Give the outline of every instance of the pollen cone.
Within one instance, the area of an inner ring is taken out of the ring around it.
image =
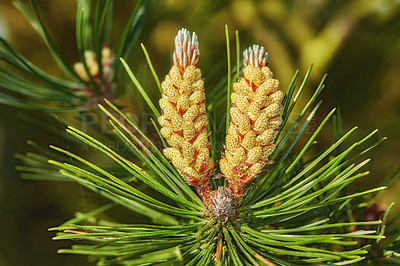
[[[201,76],[201,71],[197,66],[199,62],[199,51],[197,37],[195,33],[191,35],[186,29],[182,29],[178,33],[175,39],[175,50],[173,56],[174,64],[162,84],[162,98],[159,102],[162,111],[162,115],[158,120],[161,126],[161,134],[167,141],[170,147],[163,150],[164,155],[169,159],[188,184],[198,187],[209,187],[209,178],[212,173],[215,164],[210,156],[210,145],[206,128],[207,124],[207,117],[205,113],[205,105],[204,82]]]
[[[233,195],[240,199],[243,195],[245,188],[254,178],[260,174],[263,168],[269,161],[269,157],[275,149],[275,141],[282,119],[281,115],[283,94],[279,89],[279,81],[273,78],[273,74],[268,66],[268,60],[267,53],[264,52],[264,48],[254,45],[244,51],[244,62],[243,77],[240,77],[237,82],[233,84],[233,93],[231,94],[230,123],[226,138],[225,152],[222,157],[219,163],[221,170],[229,184]]]

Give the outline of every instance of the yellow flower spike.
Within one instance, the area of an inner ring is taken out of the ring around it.
[[[185,180],[190,185],[196,186],[202,195],[211,189],[209,178],[212,173],[215,164],[210,156],[210,144],[208,138],[208,134],[206,130],[207,120],[205,113],[205,105],[204,82],[201,76],[201,71],[197,67],[200,55],[196,33],[191,34],[186,29],[182,29],[178,33],[175,39],[175,50],[173,54],[173,60],[174,64],[162,84],[162,89],[163,95],[159,102],[162,111],[162,115],[158,120],[161,127],[161,133],[171,147],[164,149],[164,155],[169,159]]]
[[[262,46],[254,45],[244,51],[244,62],[243,77],[240,77],[237,82],[233,84],[233,93],[231,94],[232,106],[229,114],[231,119],[226,138],[226,142],[225,153],[219,163],[221,170],[229,184],[231,192],[239,201],[243,195],[247,186],[254,178],[260,174],[263,168],[269,161],[269,157],[275,149],[276,146],[274,142],[282,121],[281,115],[283,94],[279,89],[279,81],[273,78],[273,74],[268,66],[268,57]]]

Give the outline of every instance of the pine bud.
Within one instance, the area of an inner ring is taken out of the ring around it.
[[[97,80],[99,75],[99,66],[97,62],[97,58],[95,52],[87,49],[84,53],[85,62],[89,72],[90,76],[95,80]],[[101,55],[102,67],[103,74],[106,78],[112,75],[111,71],[111,67],[114,61],[114,57],[109,47],[108,46],[104,46],[101,51]],[[77,62],[72,66],[80,78],[88,83],[90,81],[90,77],[88,75],[83,63],[81,62]]]
[[[158,118],[159,122],[162,127],[161,133],[171,147],[163,150],[164,154],[171,162],[184,178],[187,183],[194,186],[209,186],[209,178],[212,173],[215,164],[210,156],[210,145],[206,128],[207,124],[207,117],[205,113],[205,104],[204,83],[201,77],[201,71],[197,67],[199,60],[199,49],[196,33],[190,34],[186,29],[182,29],[178,33],[175,39],[175,50],[173,56],[174,64],[162,84],[163,95],[159,102],[163,114]]]
[[[229,184],[233,195],[240,199],[243,195],[245,188],[254,178],[260,174],[263,168],[269,161],[269,157],[275,149],[275,141],[282,119],[281,115],[283,94],[279,89],[279,84],[278,80],[272,77],[272,73],[268,65],[268,57],[262,46],[254,45],[244,51],[244,64],[243,75],[233,86],[233,93],[231,94],[232,106],[230,110],[230,123],[226,138],[226,144],[225,151],[219,163],[221,170]]]

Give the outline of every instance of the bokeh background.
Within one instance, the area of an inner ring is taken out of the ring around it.
[[[300,69],[301,77],[312,63],[313,69],[304,98],[311,93],[323,75],[328,72],[326,87],[320,98],[324,100],[318,119],[322,119],[335,105],[340,107],[345,131],[358,124],[360,137],[377,128],[379,137],[387,136],[388,140],[368,154],[373,160],[367,167],[372,173],[355,185],[362,188],[376,186],[399,168],[400,137],[400,0],[338,0],[334,1],[312,0],[266,0],[202,1],[168,0],[154,2],[147,12],[145,26],[139,42],[134,46],[129,64],[139,76],[144,76],[147,68],[139,43],[145,43],[160,78],[167,72],[170,66],[174,37],[178,29],[185,27],[197,33],[202,54],[200,66],[206,79],[206,89],[214,86],[226,73],[226,53],[224,25],[229,25],[233,55],[234,53],[234,32],[238,29],[242,49],[255,42],[264,46],[270,54],[271,66],[283,89],[287,86],[296,70]],[[26,151],[26,139],[34,139],[45,144],[60,141],[36,126],[25,123],[19,119],[19,110],[0,105],[0,265],[87,265],[86,259],[73,256],[55,254],[58,248],[67,247],[69,243],[50,240],[54,233],[46,231],[50,227],[55,226],[72,217],[75,211],[84,211],[93,199],[80,187],[74,183],[41,182],[21,181],[14,169],[18,161],[13,157],[16,152]],[[45,70],[57,75],[55,64],[42,41],[26,20],[13,6],[10,0],[0,0],[0,35],[12,43],[19,51]],[[56,43],[71,64],[78,60],[74,29],[76,6],[75,1],[52,0],[48,1],[36,1],[43,19]],[[134,5],[131,1],[115,0],[115,39],[116,43]],[[396,182],[378,196],[377,202],[383,208],[393,201],[400,201],[400,182]],[[333,134],[328,127],[319,138],[319,145],[323,147],[331,143]],[[152,91],[157,91],[153,82],[144,80],[144,84]],[[396,205],[393,213],[400,212],[400,204]]]

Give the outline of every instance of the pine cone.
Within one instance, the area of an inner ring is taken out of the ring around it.
[[[108,76],[112,76],[112,65],[114,62],[114,57],[109,47],[104,45],[101,51],[102,70],[104,77],[109,79]],[[99,67],[96,56],[96,52],[89,50],[85,50],[84,55],[85,61],[89,71],[89,73],[95,81],[99,81]],[[86,70],[82,62],[77,62],[72,66],[76,72],[81,79],[87,82],[90,82],[90,79]],[[111,82],[111,79],[106,81]]]
[[[272,78],[272,73],[268,66],[268,60],[267,53],[264,53],[264,48],[254,45],[244,51],[244,63],[243,76],[237,82],[233,84],[233,92],[231,96],[232,104],[230,111],[230,123],[226,138],[226,143],[225,152],[219,163],[221,170],[229,184],[233,195],[240,199],[243,195],[245,188],[254,178],[260,174],[263,168],[269,161],[269,157],[275,149],[276,146],[274,142],[278,132],[282,119],[281,115],[283,94],[278,88],[279,84],[278,80]]]
[[[186,29],[182,29],[178,33],[175,40],[174,64],[162,84],[163,95],[159,102],[163,114],[158,118],[159,122],[162,127],[161,133],[171,147],[164,149],[163,153],[172,163],[184,178],[188,184],[199,187],[204,186],[209,186],[209,178],[212,173],[215,164],[210,156],[210,145],[206,128],[207,124],[207,117],[205,113],[205,105],[204,82],[201,76],[201,71],[197,67],[198,63],[199,51],[197,37],[194,32],[191,38],[189,33]]]

